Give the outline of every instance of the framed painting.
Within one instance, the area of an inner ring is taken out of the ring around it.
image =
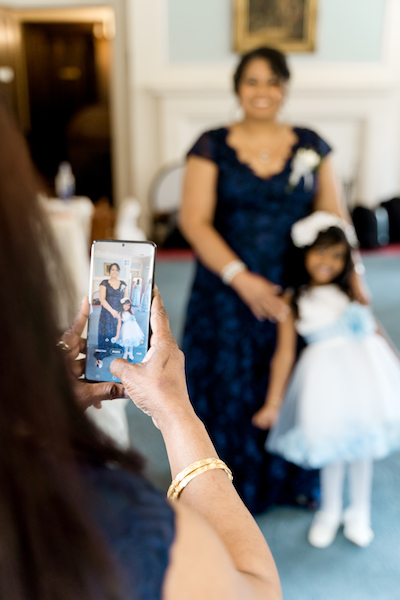
[[[235,11],[234,28],[234,50],[241,53],[247,52],[260,46],[271,46],[285,52],[312,52],[315,48],[315,37],[317,4],[318,0],[234,0]]]
[[[105,261],[104,266],[104,275],[106,276],[110,276],[110,268],[112,263],[106,263]]]

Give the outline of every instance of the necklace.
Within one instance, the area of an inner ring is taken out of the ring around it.
[[[259,160],[262,164],[266,164],[269,162],[270,158],[270,154],[268,150],[266,149],[262,149],[259,154]]]

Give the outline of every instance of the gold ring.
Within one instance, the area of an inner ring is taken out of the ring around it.
[[[57,343],[57,347],[58,347],[63,351],[69,353],[71,350],[70,346],[63,340],[61,340]]]

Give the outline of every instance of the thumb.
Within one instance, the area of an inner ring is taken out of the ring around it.
[[[124,381],[128,375],[129,371],[131,374],[137,367],[137,365],[131,364],[128,360],[119,358],[113,360],[110,365],[110,371],[114,376],[119,378],[122,381]]]

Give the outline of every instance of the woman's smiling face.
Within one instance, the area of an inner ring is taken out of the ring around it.
[[[285,95],[285,86],[279,76],[274,73],[268,61],[261,58],[255,58],[246,66],[238,86],[238,97],[246,116],[259,119],[274,119],[278,113]]]
[[[114,279],[118,278],[119,276],[119,272],[118,268],[114,265],[110,268],[110,277]]]

